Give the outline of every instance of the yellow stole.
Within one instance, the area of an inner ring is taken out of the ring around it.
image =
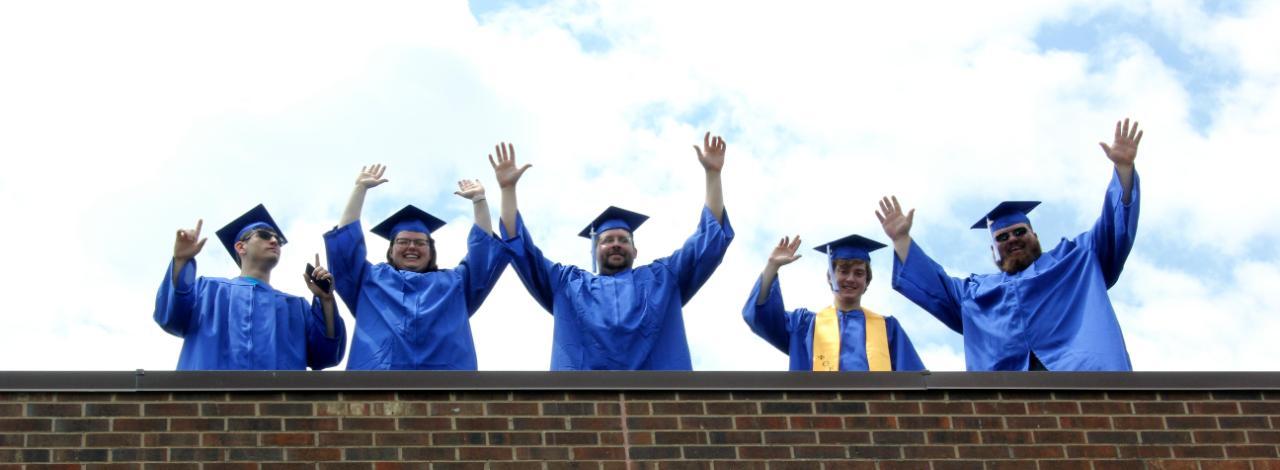
[[[839,366],[841,336],[838,321],[838,312],[832,305],[819,311],[815,319],[813,346],[813,371],[839,371]],[[863,309],[865,320],[865,349],[869,371],[892,371],[885,321],[884,317],[864,308]]]

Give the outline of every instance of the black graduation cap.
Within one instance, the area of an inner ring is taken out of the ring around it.
[[[261,203],[217,231],[216,235],[236,263],[240,264],[239,256],[235,249],[235,244],[247,233],[253,230],[263,228],[274,231],[277,235],[279,245],[285,245],[287,241],[278,225]]]
[[[429,235],[446,224],[444,221],[412,205],[407,205],[371,229],[373,233],[391,241],[397,233],[403,231],[421,232]]]

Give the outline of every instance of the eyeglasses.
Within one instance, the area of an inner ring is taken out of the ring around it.
[[[270,230],[261,228],[250,231],[243,236],[240,241],[245,242],[249,241],[254,235],[265,241],[277,240],[278,241],[282,238],[277,234]]]
[[[398,238],[393,241],[393,245],[400,247],[406,247],[410,246],[419,247],[425,247],[429,244],[429,240],[421,239],[414,239]]]
[[[1026,235],[1030,231],[1025,227],[1020,227],[1013,230],[1006,232],[1000,234],[995,237],[996,242],[1002,243],[1010,239],[1011,235],[1014,238],[1020,238]]]

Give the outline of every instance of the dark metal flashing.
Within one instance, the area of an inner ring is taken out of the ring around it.
[[[179,391],[244,391],[499,390],[634,390],[813,391],[866,390],[870,391],[979,390],[1280,390],[1280,372],[908,372],[874,373],[749,372],[597,371],[568,372],[366,371],[137,371],[128,372],[0,371],[0,392],[156,392]]]

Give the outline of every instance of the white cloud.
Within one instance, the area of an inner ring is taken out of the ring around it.
[[[1280,211],[1269,191],[1280,112],[1280,60],[1274,55],[1280,8],[1269,2],[1247,3],[1238,15],[1203,13],[1195,2],[1007,2],[996,5],[811,3],[785,6],[747,2],[562,2],[529,9],[508,8],[475,20],[463,2],[396,2],[356,7],[325,3],[223,3],[216,7],[155,3],[25,3],[0,6],[0,133],[7,170],[0,174],[0,197],[11,221],[0,242],[14,248],[0,282],[14,319],[0,342],[0,369],[166,369],[174,365],[180,342],[157,329],[148,316],[174,231],[204,217],[208,233],[259,201],[268,204],[291,237],[275,284],[287,292],[305,292],[296,276],[341,212],[353,174],[365,163],[387,163],[391,182],[369,194],[366,225],[408,202],[450,216],[439,246],[446,266],[458,258],[470,213],[451,193],[458,178],[480,178],[497,194],[485,156],[497,141],[516,142],[521,160],[535,164],[521,183],[521,204],[534,239],[552,259],[589,265],[588,246],[573,234],[610,203],[654,216],[637,237],[642,262],[667,254],[692,232],[703,193],[701,171],[690,148],[709,129],[730,139],[725,185],[728,212],[739,234],[721,268],[684,311],[695,363],[701,369],[785,369],[786,359],[745,327],[739,313],[771,245],[782,235],[801,233],[808,247],[853,232],[883,238],[872,214],[877,197],[894,193],[919,211],[914,236],[954,273],[992,270],[982,240],[965,229],[992,201],[1037,197],[1063,219],[1042,226],[1071,237],[1093,221],[1111,168],[1095,142],[1109,139],[1113,120],[1132,115],[1148,130],[1139,159],[1144,199],[1139,240],[1128,269],[1112,295],[1139,369],[1273,369],[1264,340],[1235,335],[1275,328],[1272,260],[1252,248],[1276,240]],[[1039,49],[1033,38],[1046,22],[1081,21],[1110,8],[1155,18],[1151,26],[1235,72],[1236,81],[1214,85],[1221,100],[1203,133],[1187,121],[1197,105],[1180,74],[1134,31],[1115,31],[1096,54]],[[551,321],[509,270],[473,321],[482,369],[544,369],[549,364]],[[880,255],[867,304],[900,318],[932,370],[963,369],[961,338],[890,290],[888,257]],[[788,306],[820,307],[827,302],[819,256],[808,256],[782,272]],[[1218,332],[1204,333],[1159,320],[1221,309],[1236,311]],[[231,275],[235,265],[212,244],[199,259],[204,275]],[[1172,337],[1198,345],[1195,357],[1164,349]],[[1203,357],[1232,357],[1230,367],[1196,362]],[[380,260],[382,240],[370,238],[371,259]],[[1203,279],[1233,279],[1206,290]]]

